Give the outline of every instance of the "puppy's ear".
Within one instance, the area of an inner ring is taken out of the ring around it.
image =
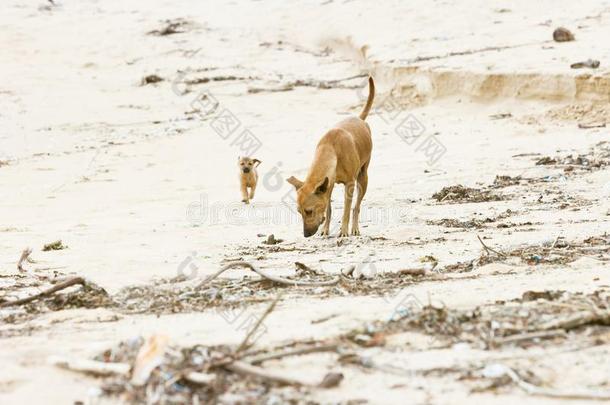
[[[316,189],[315,193],[318,194],[322,194],[326,192],[328,188],[329,182],[329,181],[328,177],[325,177],[324,181],[319,184]]]
[[[255,164],[255,167],[259,167],[257,166],[261,164],[259,163],[263,163],[258,159],[253,159],[253,163]]]
[[[291,176],[291,177],[287,179],[287,182],[294,186],[296,190],[298,190],[302,187],[304,183],[293,176]]]

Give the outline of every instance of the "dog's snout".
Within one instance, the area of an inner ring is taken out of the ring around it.
[[[309,237],[315,234],[317,230],[318,229],[304,229],[304,235],[305,237]]]
[[[245,173],[249,173],[250,171],[250,169],[248,168],[244,168],[243,171]]]

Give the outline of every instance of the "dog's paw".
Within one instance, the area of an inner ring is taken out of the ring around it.
[[[359,228],[352,228],[351,235],[354,236],[360,236],[360,233]]]
[[[349,235],[349,233],[347,229],[341,229],[340,234],[339,232],[339,236],[340,238],[344,237],[348,237]]]
[[[247,199],[243,199],[242,202],[246,204],[249,204],[249,200]]]
[[[324,229],[320,232],[320,236],[327,237],[329,236],[329,231],[328,229]]]

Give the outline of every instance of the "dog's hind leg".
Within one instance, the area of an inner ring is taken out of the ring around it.
[[[367,190],[368,182],[368,175],[367,171],[368,167],[368,162],[361,170],[359,174],[357,179],[358,185],[358,194],[355,205],[353,210],[352,229],[351,235],[356,236],[360,236],[359,223],[359,216],[361,204],[363,198]]]
[[[340,233],[339,237],[347,237],[349,234],[349,221],[350,215],[353,196],[355,189],[356,182],[352,180],[352,181],[345,183],[345,187],[344,210],[342,220],[342,224]]]

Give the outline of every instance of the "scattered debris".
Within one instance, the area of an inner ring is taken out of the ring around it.
[[[496,176],[493,183],[493,187],[496,188],[501,188],[519,184],[523,180],[522,176],[518,176],[512,177],[508,175],[496,175]]]
[[[44,245],[42,250],[45,251],[50,251],[67,249],[69,247],[65,245],[63,245],[61,240],[58,240]]]
[[[153,370],[162,364],[165,353],[169,340],[168,336],[162,335],[151,335],[140,348],[136,357],[134,364],[130,383],[137,387],[140,387],[146,384]]]
[[[535,164],[538,165],[547,165],[556,164],[557,162],[558,161],[554,159],[547,156],[546,156],[537,160]]]
[[[579,123],[578,126],[578,128],[583,129],[600,128],[604,128],[606,127],[606,123],[589,124]]]
[[[183,19],[175,19],[173,20],[165,20],[164,25],[161,29],[153,30],[146,34],[152,35],[159,36],[164,36],[182,33],[186,32],[185,28],[191,23]]]
[[[588,60],[571,64],[570,66],[572,69],[589,68],[595,69],[599,67],[600,65],[600,61],[596,60],[588,59]]]
[[[560,28],[555,29],[553,33],[553,37],[554,41],[559,42],[566,42],[573,41],[576,39],[575,38],[571,31],[563,27],[558,27]]]
[[[465,187],[461,185],[451,186],[445,187],[440,191],[431,196],[439,202],[443,202],[448,201],[461,203],[466,202],[480,202],[499,201],[504,200],[504,196],[493,194],[491,191]]]
[[[141,86],[158,83],[163,81],[165,80],[161,77],[155,74],[151,74],[144,77],[141,81]]]
[[[267,245],[275,245],[280,243],[283,242],[283,239],[276,239],[274,235],[275,234],[270,234],[267,239],[263,243]]]
[[[419,276],[423,276],[427,273],[426,269],[422,268],[409,268],[405,269],[402,269],[397,272],[402,275]]]
[[[166,337],[155,335],[146,340],[139,338],[121,342],[115,347],[105,351],[91,360],[70,360],[54,356],[48,360],[51,364],[78,372],[88,373],[104,377],[101,388],[103,394],[131,403],[158,403],[161,397],[161,402],[176,403],[219,403],[218,398],[224,395],[238,394],[244,398],[246,403],[260,402],[261,397],[273,395],[275,389],[284,386],[318,388],[324,389],[338,386],[344,377],[341,373],[333,372],[327,373],[320,382],[316,383],[291,377],[282,372],[267,369],[257,365],[269,360],[278,360],[285,357],[306,355],[312,353],[337,351],[337,344],[321,344],[280,351],[273,350],[269,353],[254,354],[225,346],[215,346],[207,347],[199,345],[188,348],[181,348],[170,346]]]
[[[499,114],[494,114],[490,115],[490,117],[492,120],[496,120],[509,118],[513,117],[511,113],[497,113]]]
[[[252,80],[256,78],[250,77],[240,77],[232,75],[220,75],[222,76],[203,77],[190,79],[183,82],[188,85],[193,85],[204,84],[213,81],[213,82],[228,81],[235,81]]]
[[[495,220],[490,218],[486,218],[482,220],[474,219],[463,221],[457,219],[443,218],[444,219],[433,221],[426,221],[427,224],[430,225],[442,226],[450,228],[461,228],[465,229],[480,228],[484,227],[486,224],[494,222]]]

